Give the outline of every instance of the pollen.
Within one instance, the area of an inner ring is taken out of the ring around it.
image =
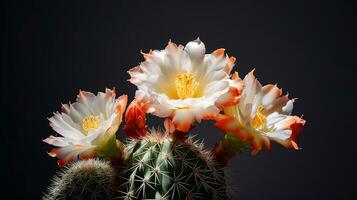
[[[175,83],[175,86],[178,98],[182,99],[189,98],[193,98],[195,95],[195,93],[199,85],[199,83],[196,79],[196,78],[193,74],[186,72],[181,72],[176,75]]]
[[[257,128],[264,129],[266,128],[267,119],[265,115],[263,114],[264,110],[264,107],[263,106],[259,106],[257,109],[256,113],[252,120],[251,119],[251,124],[253,128]]]
[[[88,116],[84,118],[83,117],[82,124],[82,128],[86,136],[88,133],[90,128],[91,129],[97,129],[99,126],[101,122],[99,118],[99,116],[90,115]]]

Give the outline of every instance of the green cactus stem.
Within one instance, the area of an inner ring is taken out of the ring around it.
[[[228,199],[224,170],[221,165],[217,163],[209,151],[203,150],[203,143],[196,142],[190,137],[184,140],[174,140],[171,136],[153,131],[140,140],[133,139],[128,145],[128,149],[129,157],[127,161],[130,167],[127,171],[128,182],[121,185],[118,198],[123,199],[170,199],[174,200],[185,199]]]

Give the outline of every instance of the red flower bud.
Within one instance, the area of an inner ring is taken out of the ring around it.
[[[129,137],[137,139],[142,137],[146,135],[147,130],[146,121],[146,115],[145,111],[144,106],[143,104],[135,100],[133,100],[128,107],[126,112],[125,115],[125,121],[124,132],[126,133],[127,137]]]

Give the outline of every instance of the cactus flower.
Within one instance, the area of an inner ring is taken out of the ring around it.
[[[250,141],[252,145],[252,153],[255,154],[261,150],[263,145],[269,150],[270,148],[270,140],[277,142],[288,148],[299,149],[296,140],[300,133],[306,121],[296,116],[290,116],[293,108],[294,99],[289,99],[287,95],[282,96],[282,90],[275,85],[269,84],[262,87],[253,74],[254,70],[253,69],[244,79],[244,88],[241,95],[239,104],[227,107],[224,110],[225,115],[217,115],[217,121],[215,125],[225,131],[234,133],[237,137],[243,141]]]
[[[193,122],[199,122],[206,117],[216,115],[224,106],[233,105],[237,103],[241,82],[230,79],[230,73],[236,59],[225,55],[224,49],[218,49],[210,54],[205,54],[206,49],[203,42],[198,39],[188,43],[184,48],[181,44],[178,46],[170,41],[164,50],[155,50],[148,53],[143,53],[145,61],[138,66],[133,68],[128,72],[131,76],[130,82],[137,86],[136,97],[139,101],[149,102],[147,112],[157,116],[171,119],[177,130],[187,132],[190,128]]]
[[[122,120],[122,116],[127,103],[127,97],[125,94],[115,99],[115,90],[106,89],[105,93],[99,91],[97,95],[82,90],[78,95],[75,103],[62,105],[62,112],[56,112],[50,119],[49,117],[50,125],[61,137],[51,136],[42,141],[57,147],[52,149],[49,153],[50,156],[59,158],[58,165],[63,166],[71,160],[76,160],[79,158],[89,158],[94,157],[97,153],[104,157],[103,153],[107,154],[107,156],[116,156],[110,154],[109,150],[114,151],[116,144],[115,134]]]

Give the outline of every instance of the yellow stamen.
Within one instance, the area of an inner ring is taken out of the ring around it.
[[[83,117],[82,124],[82,128],[86,136],[88,133],[89,129],[94,129],[98,128],[101,122],[99,118],[99,116],[90,115],[88,116],[84,118]]]
[[[191,98],[195,96],[195,93],[199,85],[199,82],[198,82],[193,74],[186,72],[179,72],[176,76],[175,82],[175,86],[177,94],[180,99]]]
[[[264,107],[263,106],[259,106],[257,109],[256,113],[252,120],[251,119],[251,124],[253,128],[262,128],[262,129],[266,128],[267,119],[265,115],[263,114],[264,110]]]

